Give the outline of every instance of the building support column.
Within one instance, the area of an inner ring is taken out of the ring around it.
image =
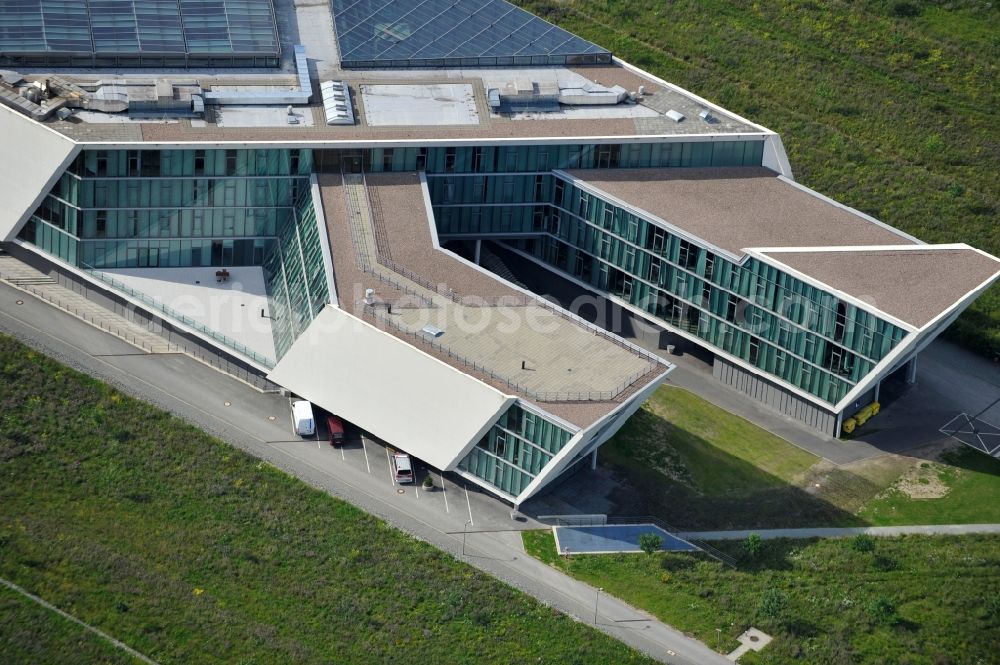
[[[906,382],[909,384],[915,384],[917,377],[917,360],[918,356],[914,356],[909,362],[907,367],[906,374]]]
[[[837,414],[835,424],[835,429],[833,434],[834,438],[839,438],[842,433],[842,425],[844,418],[843,410]]]
[[[591,470],[596,470],[597,464],[597,451],[596,449],[592,452],[591,457]]]
[[[874,402],[878,402],[880,397],[880,393],[881,381],[877,381],[874,391],[874,396],[873,400]]]
[[[481,248],[482,240],[478,238],[475,242],[474,258],[474,262],[476,265],[480,265],[481,252]]]

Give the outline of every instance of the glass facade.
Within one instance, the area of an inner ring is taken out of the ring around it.
[[[272,0],[0,0],[0,64],[48,64],[56,66],[166,66],[218,65],[277,66],[280,49]]]
[[[630,303],[671,326],[684,331],[831,404],[838,402],[906,335],[906,331],[754,258],[738,264],[606,201],[558,177],[541,185],[542,191],[551,192],[551,206],[532,206],[531,230],[533,237],[512,241],[514,245],[560,271]],[[442,223],[442,234],[465,228],[463,224]],[[503,233],[504,225],[489,231]]]
[[[311,191],[306,188],[298,200],[293,217],[282,225],[277,240],[266,256],[263,264],[264,274],[270,308],[272,330],[277,356],[279,360],[318,313],[331,300],[323,258],[322,244],[323,238],[319,230]]]
[[[611,53],[503,0],[416,0],[409,2],[394,0],[331,0],[341,63],[345,68],[404,67],[453,67],[584,64],[611,63]]]
[[[515,402],[508,410],[458,465],[460,469],[472,474],[513,497],[519,495],[566,444],[574,434]]]
[[[309,150],[177,150],[83,151],[61,177],[19,236],[74,265],[89,268],[171,267],[261,265],[280,228],[293,219],[293,203],[300,192],[308,190],[308,177],[312,168]]]
[[[272,150],[84,150],[61,177],[18,236],[69,263],[85,269],[212,266],[262,266],[269,296],[275,345],[279,358],[330,298],[323,259],[321,239],[309,185],[312,162],[309,150],[280,149]]]
[[[317,170],[324,172],[338,172],[424,171],[428,174],[450,174],[548,172],[552,169],[761,166],[764,147],[763,138],[741,140],[719,141],[688,141],[615,144],[511,145],[495,146],[378,148],[351,150],[337,149],[317,149],[312,151]]]
[[[307,177],[313,172],[425,170],[439,232],[443,237],[503,235],[548,265],[631,303],[664,322],[834,405],[907,334],[900,328],[753,258],[738,264],[609,203],[553,173],[553,169],[760,166],[764,142],[752,139],[733,141],[614,144],[588,144],[366,149],[86,150],[68,168],[19,236],[76,266],[95,268],[263,265],[265,269],[279,357],[329,298]],[[487,461],[488,452],[473,452],[475,467],[506,468]],[[514,463],[517,475],[535,473]],[[516,489],[522,481],[503,481]]]

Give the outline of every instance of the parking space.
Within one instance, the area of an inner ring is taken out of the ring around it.
[[[529,527],[524,521],[512,522],[510,506],[457,475],[432,468],[417,459],[412,459],[414,470],[414,483],[401,484],[395,481],[391,459],[394,449],[383,441],[345,422],[345,437],[342,444],[331,446],[325,416],[318,409],[315,414],[316,430],[313,436],[301,437],[294,433],[294,418],[290,416],[288,427],[293,435],[286,441],[270,441],[273,445],[330,475],[348,480],[354,485],[412,511],[415,516],[444,520],[451,532],[522,529]],[[432,479],[430,488],[423,484],[428,476]],[[290,413],[292,400],[288,400]]]

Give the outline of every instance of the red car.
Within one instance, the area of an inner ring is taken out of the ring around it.
[[[345,439],[345,432],[342,420],[336,416],[331,414],[326,416],[326,423],[328,431],[328,435],[331,446],[337,446],[342,445]]]

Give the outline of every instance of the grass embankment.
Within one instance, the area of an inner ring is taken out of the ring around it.
[[[28,350],[8,337],[0,336],[0,575],[163,663],[298,663],[465,662],[645,662],[643,657],[603,634],[578,623],[428,545],[245,454],[164,413]],[[0,609],[0,662],[80,663],[114,659],[92,643],[75,639],[62,620],[19,601],[12,607],[4,595]]]
[[[124,651],[116,648],[98,636],[71,622],[4,586],[0,586],[0,657],[6,663],[18,664],[23,663],[39,664],[64,662],[91,663],[105,665],[140,665],[139,661]]]
[[[518,4],[614,52],[617,56],[780,133],[798,181],[929,242],[965,242],[1000,255],[1000,226],[995,223],[1000,200],[1000,180],[996,179],[998,138],[996,112],[1000,99],[1000,4],[966,0],[944,3],[919,0],[880,2],[780,0],[765,2],[705,0],[664,3],[659,0],[522,0]],[[994,286],[952,326],[950,334],[971,348],[990,354],[1000,352],[1000,286]]]
[[[698,555],[671,553],[557,557],[550,531],[524,533],[527,552],[632,604],[648,610],[667,623],[692,634],[719,651],[727,652],[739,645],[734,638],[753,625],[776,637],[760,654],[746,654],[740,663],[907,663],[911,665],[955,663],[988,663],[996,660],[1000,627],[1000,536],[925,537],[908,536],[892,539],[874,539],[872,551],[858,551],[852,539],[766,541],[759,556],[736,571]],[[741,542],[714,543],[736,555],[744,553]]]
[[[939,456],[936,450],[923,451],[928,459],[891,455],[837,467],[685,390],[664,385],[652,397],[601,450],[601,460],[624,481],[625,489],[612,496],[620,515],[654,515],[676,526],[689,529],[728,529],[887,524],[1000,523],[1000,461],[958,445]]]

